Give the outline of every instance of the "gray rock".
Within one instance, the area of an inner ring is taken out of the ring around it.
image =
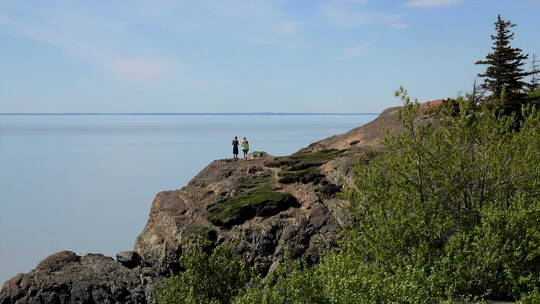
[[[130,303],[151,303],[152,296],[140,280],[140,269],[130,269],[120,264],[110,257],[99,254],[88,254],[84,256],[79,256],[72,252],[63,251],[54,254],[42,260],[34,270],[29,273],[17,275],[3,284],[0,294],[0,303],[4,304],[19,303]]]
[[[142,261],[137,253],[133,251],[125,251],[117,253],[116,258],[117,261],[128,268],[132,269],[140,265]]]

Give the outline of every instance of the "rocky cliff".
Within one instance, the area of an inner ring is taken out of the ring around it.
[[[215,244],[232,239],[240,240],[240,253],[263,274],[274,268],[286,250],[295,258],[305,258],[308,262],[317,263],[319,246],[333,246],[339,237],[337,230],[348,222],[348,214],[343,207],[346,203],[336,196],[343,184],[352,177],[350,169],[356,161],[368,158],[381,148],[379,142],[387,132],[399,132],[401,128],[397,120],[397,108],[389,108],[372,122],[341,135],[334,136],[315,143],[290,156],[274,157],[263,152],[250,153],[248,160],[234,161],[230,159],[217,160],[208,165],[182,189],[158,193],[152,204],[148,221],[144,230],[137,238],[133,251],[118,254],[116,260],[99,254],[89,254],[82,257],[67,251],[56,253],[46,258],[31,272],[17,275],[5,283],[0,292],[0,303],[152,303],[152,285],[178,269],[178,260],[184,247],[196,236],[203,236]]]

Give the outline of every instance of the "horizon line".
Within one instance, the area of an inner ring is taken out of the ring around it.
[[[4,113],[0,113],[0,116],[153,116],[168,116],[166,115],[175,116],[224,116],[243,115],[278,116],[309,115],[314,116],[337,115],[377,115],[381,113],[373,112],[299,112],[113,112],[109,113],[105,112],[8,112]]]

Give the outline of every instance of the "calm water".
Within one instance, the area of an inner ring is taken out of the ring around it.
[[[211,116],[0,116],[0,284],[17,273],[30,271],[43,258],[56,251],[71,250],[81,254],[99,252],[113,256],[119,251],[132,249],[136,237],[144,228],[153,196],[160,191],[180,188],[213,159],[231,157],[230,143],[233,136],[248,137],[252,151],[265,151],[274,155],[290,154],[314,141],[343,132],[372,120],[376,115],[324,116]]]

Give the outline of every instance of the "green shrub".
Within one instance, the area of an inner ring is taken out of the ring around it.
[[[199,240],[196,244],[183,253],[180,259],[180,264],[185,270],[167,279],[164,284],[156,288],[157,294],[156,300],[162,304],[198,304],[202,303],[219,304],[226,304],[231,303],[231,300],[245,289],[246,285],[255,278],[254,272],[251,270],[242,257],[235,253],[235,247],[230,243],[225,243],[216,247],[211,254],[206,253],[204,249],[205,246],[204,241]]]
[[[516,129],[514,116],[500,116],[488,109],[473,110],[464,98],[449,107],[444,106],[431,112],[431,118],[419,120],[419,105],[409,99],[402,89],[398,93],[404,101],[405,107],[398,115],[407,131],[384,139],[385,150],[370,160],[368,165],[361,159],[355,167],[356,178],[341,197],[349,201],[354,220],[344,232],[344,237],[337,252],[324,255],[318,268],[289,268],[288,272],[277,272],[277,277],[249,290],[237,303],[453,303],[457,301],[481,301],[485,299],[515,300],[522,299],[526,303],[535,303],[540,287],[540,203],[540,113],[534,109],[524,112],[521,124]]]
[[[515,300],[539,286],[540,268],[539,252],[540,248],[538,202],[540,191],[540,114],[534,109],[523,112],[524,120],[516,131],[513,116],[499,116],[487,109],[472,113],[465,101],[459,104],[460,110],[450,115],[443,106],[436,114],[437,120],[433,124],[428,120],[418,121],[419,105],[411,102],[403,89],[399,94],[405,102],[405,109],[400,112],[400,117],[406,129],[404,133],[388,137],[384,142],[387,149],[367,166],[356,166],[357,177],[344,196],[351,204],[356,220],[350,227],[344,247],[348,253],[363,261],[362,265],[368,264],[390,282],[405,275],[405,281],[415,286],[422,277],[421,285],[430,287],[423,292],[437,299],[448,298],[475,299],[490,298]],[[404,303],[416,303],[407,299],[409,292],[405,289],[395,294],[402,294]],[[406,279],[412,273],[412,280]]]
[[[509,208],[499,208],[493,207],[484,209],[482,213],[482,223],[472,231],[466,231],[453,235],[445,249],[445,253],[438,266],[440,273],[436,275],[440,282],[444,282],[447,292],[456,295],[466,295],[487,296],[500,299],[518,299],[540,286],[540,197],[519,197],[515,199]]]
[[[539,289],[535,289],[534,291],[523,296],[518,303],[519,304],[535,304],[540,303],[540,294]]]
[[[295,262],[288,260],[283,263],[267,277],[264,284],[249,289],[235,300],[233,304],[271,304],[275,303],[286,304],[303,304],[305,303],[322,304],[327,302],[323,294],[323,285],[317,270],[299,262]]]
[[[264,281],[236,294],[235,304],[312,303],[451,303],[489,299],[517,301],[524,304],[540,303],[540,158],[540,112],[533,108],[526,109],[518,116],[502,116],[487,108],[472,108],[472,103],[462,99],[429,112],[420,112],[420,106],[400,90],[397,94],[403,99],[405,107],[398,113],[405,132],[387,137],[383,142],[386,149],[370,158],[367,166],[365,159],[359,159],[354,169],[356,177],[341,196],[349,202],[353,221],[345,228],[338,250],[322,255],[320,265],[313,268],[298,262],[286,261]],[[312,158],[304,164],[296,157],[279,160],[279,166],[290,172],[316,168],[319,156]]]

